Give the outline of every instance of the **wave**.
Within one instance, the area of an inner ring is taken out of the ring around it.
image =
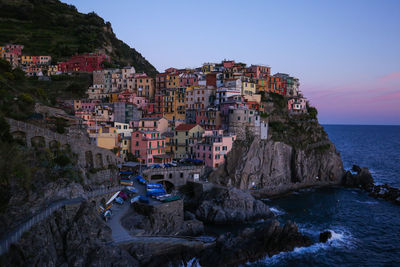
[[[355,200],[355,202],[363,204],[374,205],[379,203],[380,202],[374,201],[363,201]]]
[[[270,209],[274,214],[275,216],[279,216],[285,214],[286,214],[286,212],[275,207],[270,207]]]
[[[353,246],[353,238],[348,232],[336,229],[336,231],[329,229],[325,231],[331,231],[332,237],[325,243],[316,243],[308,247],[296,247],[293,251],[287,252],[282,252],[271,257],[267,257],[262,259],[255,262],[250,262],[246,263],[246,266],[249,266],[261,264],[269,266],[270,265],[274,265],[283,261],[290,259],[294,259],[299,258],[307,254],[314,254],[322,250],[327,250],[333,248],[343,247],[352,248]],[[303,232],[307,232],[316,234],[321,232],[314,229],[303,229]]]
[[[195,257],[193,257],[193,258],[186,262],[187,263],[182,262],[179,266],[180,267],[201,267],[201,266],[198,259]]]

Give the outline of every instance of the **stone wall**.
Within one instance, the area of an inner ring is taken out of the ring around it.
[[[107,168],[109,164],[116,165],[122,162],[122,160],[109,150],[98,147],[90,142],[90,140],[84,132],[80,131],[72,131],[67,134],[59,134],[48,129],[31,124],[7,118],[7,120],[10,126],[10,132],[15,139],[19,139],[29,147],[39,147],[53,149],[59,147],[63,149],[69,148],[74,153],[77,155],[78,164],[83,168],[90,169],[100,169]]]
[[[194,181],[196,178],[196,176],[201,177],[205,174],[205,166],[183,166],[181,167],[159,168],[149,169],[143,170],[143,175],[147,176],[148,180],[158,182],[167,182],[171,183],[175,186],[180,186],[185,185],[187,181]]]

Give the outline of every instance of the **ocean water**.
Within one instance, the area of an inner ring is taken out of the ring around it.
[[[283,253],[254,262],[245,264],[248,266],[400,266],[400,207],[385,201],[372,198],[359,189],[338,188],[307,189],[295,192],[288,196],[278,199],[266,201],[281,222],[289,220],[295,221],[302,232],[317,241],[320,232],[328,230],[332,232],[333,236],[327,243],[323,244],[318,243],[308,248],[298,248],[291,252]],[[325,129],[341,154],[346,169],[351,168],[352,164],[369,167],[376,183],[387,183],[396,187],[400,187],[400,126],[356,126],[326,125]]]

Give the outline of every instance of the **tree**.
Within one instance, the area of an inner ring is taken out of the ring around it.
[[[127,161],[134,162],[139,162],[139,159],[131,153],[129,153],[131,152],[127,153]]]

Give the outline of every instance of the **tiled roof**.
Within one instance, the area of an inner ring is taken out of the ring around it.
[[[177,131],[184,131],[189,130],[195,127],[196,126],[198,125],[196,124],[181,124],[174,129]]]

